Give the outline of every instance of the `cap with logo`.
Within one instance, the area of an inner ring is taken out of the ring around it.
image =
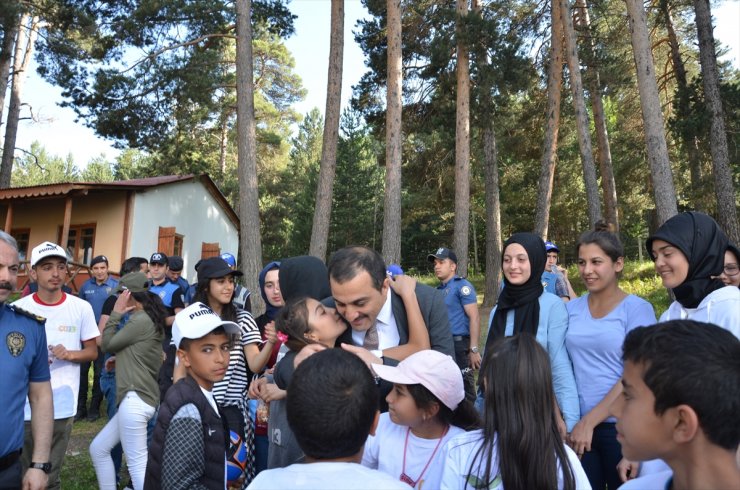
[[[432,350],[422,350],[408,357],[396,366],[373,364],[372,368],[379,377],[392,383],[405,385],[420,384],[426,388],[446,406],[454,411],[465,396],[463,380],[460,369],[451,356]]]
[[[166,254],[159,252],[155,252],[157,253],[152,254],[150,259],[149,262],[151,264],[155,264],[168,265],[168,258]]]
[[[170,256],[168,259],[168,266],[171,271],[178,272],[182,271],[184,266],[184,262],[182,256]]]
[[[239,328],[236,323],[222,320],[213,310],[206,305],[200,302],[195,302],[176,314],[172,329],[172,337],[175,344],[179,349],[182,339],[200,339],[219,327],[223,327],[227,334],[235,335],[239,335]]]
[[[226,252],[226,253],[221,254],[220,258],[224,260],[230,267],[236,267],[236,259],[234,255],[230,253]]]
[[[199,281],[223,277],[228,275],[239,276],[243,275],[242,271],[234,270],[229,266],[227,262],[220,257],[212,257],[201,260],[196,269],[198,280]]]
[[[553,251],[557,253],[559,253],[559,249],[554,243],[550,241],[546,241],[545,244],[546,252],[550,252]]]
[[[438,248],[435,253],[427,255],[428,262],[434,262],[435,259],[443,260],[448,258],[457,264],[457,257],[455,253],[451,250],[447,248]]]
[[[119,281],[116,292],[121,292],[125,290],[128,290],[135,293],[138,292],[144,292],[148,290],[148,279],[143,272],[132,272],[123,276]]]
[[[66,251],[60,246],[54,243],[46,241],[31,250],[31,266],[34,267],[40,261],[49,257],[56,257],[61,258],[67,261],[68,257]]]
[[[99,255],[92,258],[90,265],[91,267],[96,265],[100,263],[105,263],[107,266],[109,263],[107,257],[103,255]]]

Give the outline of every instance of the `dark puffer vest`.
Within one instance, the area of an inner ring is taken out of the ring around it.
[[[196,381],[191,376],[187,376],[168,389],[164,402],[160,406],[156,424],[148,451],[148,458],[144,486],[144,490],[157,490],[161,489],[162,458],[166,435],[172,419],[181,407],[191,403],[195,405],[201,416],[204,444],[205,474],[199,479],[199,483],[210,489],[224,490],[225,462],[225,453],[228,447],[228,440],[222,418],[215,414],[212,406],[202,392]]]

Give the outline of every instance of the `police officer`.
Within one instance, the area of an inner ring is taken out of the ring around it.
[[[104,255],[97,255],[90,262],[91,276],[81,287],[78,296],[89,303],[92,307],[96,323],[99,326],[104,304],[118,284],[117,280],[110,276],[108,258]],[[103,353],[98,346],[98,358],[92,363],[94,373],[91,399],[89,413],[86,406],[88,391],[88,375],[91,362],[81,363],[80,380],[80,390],[78,400],[78,406],[75,421],[87,417],[90,422],[98,419],[100,415],[99,411],[103,396],[100,386],[100,375],[103,365]]]
[[[0,231],[0,336],[6,344],[0,347],[0,391],[3,397],[0,413],[2,420],[0,424],[0,488],[20,488],[45,489],[48,482],[48,474],[51,469],[50,456],[53,422],[53,407],[47,344],[43,318],[37,317],[6,303],[7,299],[16,287],[19,264],[19,257],[16,240],[7,233]],[[30,467],[23,476],[20,455],[24,442],[24,406],[27,394],[30,404],[34,443]]]
[[[443,292],[448,313],[450,327],[453,337],[455,352],[455,359],[463,374],[466,396],[470,401],[474,401],[476,396],[475,391],[473,370],[480,368],[481,358],[478,347],[480,331],[480,319],[477,304],[477,298],[475,289],[469,281],[457,275],[457,256],[452,250],[445,248],[440,248],[434,253],[428,255],[428,261],[434,264],[434,273],[441,283],[437,288]]]

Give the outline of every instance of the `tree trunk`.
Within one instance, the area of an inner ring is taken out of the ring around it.
[[[547,238],[554,175],[556,163],[560,115],[561,91],[563,67],[562,48],[562,23],[560,19],[560,4],[558,0],[551,0],[551,40],[550,63],[548,70],[548,100],[546,116],[547,124],[542,150],[541,170],[538,188],[534,232],[543,238]]]
[[[568,0],[560,0],[560,15],[563,26],[565,51],[570,75],[570,85],[573,99],[581,160],[583,169],[588,211],[589,223],[592,229],[601,218],[602,214],[596,173],[590,136],[589,118],[586,109],[574,28]]]
[[[663,125],[663,118],[657,86],[645,11],[641,0],[625,0],[627,6],[633,52],[635,60],[647,151],[653,185],[658,223],[660,225],[677,213],[677,202]]]
[[[710,6],[708,0],[694,0],[695,16],[698,36],[704,96],[708,111],[711,115],[710,142],[717,208],[718,221],[733,243],[740,244],[740,229],[738,222],[732,173],[730,168],[722,101],[720,93],[719,76],[717,65]]]
[[[236,0],[237,26],[236,70],[237,82],[237,148],[239,191],[240,243],[240,269],[244,274],[246,287],[253,292],[251,296],[253,312],[261,312],[265,306],[259,290],[258,276],[262,266],[262,247],[261,243],[256,152],[256,128],[254,110],[254,92],[252,46],[251,5],[251,0]]]
[[[402,83],[401,4],[400,0],[387,0],[387,60],[388,70],[387,94],[386,133],[386,169],[384,210],[382,244],[382,255],[387,264],[401,262],[401,176],[402,142]]]
[[[20,118],[21,96],[26,74],[32,55],[37,34],[38,16],[33,17],[29,27],[30,14],[24,13],[20,18],[15,45],[11,91],[3,150],[2,160],[0,164],[0,189],[10,188],[18,126]]]
[[[228,118],[225,113],[222,118],[221,127],[219,155],[219,166],[221,173],[222,178],[224,178],[226,173],[227,147],[228,145],[228,133],[229,129],[228,122]]]
[[[677,86],[678,103],[675,109],[679,120],[684,120],[689,118],[691,114],[691,94],[688,84],[685,66],[680,53],[680,46],[673,23],[668,0],[660,0],[660,8],[663,15],[668,36],[668,43],[670,47],[673,70]],[[692,124],[681,124],[681,140],[687,156],[691,179],[692,201],[695,209],[700,210],[704,207],[702,196],[702,176],[701,159],[697,143],[698,137]]]
[[[0,46],[0,129],[2,125],[5,103],[5,99],[10,73],[10,68],[13,57],[13,51],[18,30],[18,21],[15,17],[13,20],[8,20],[9,24],[5,26],[2,46]]]
[[[326,256],[331,213],[333,188],[336,165],[341,99],[343,64],[344,0],[331,0],[331,32],[325,117],[323,135],[322,152],[317,189],[316,202],[313,219],[309,254],[324,260]]]
[[[456,75],[457,81],[456,114],[455,171],[455,207],[453,247],[458,257],[458,264],[457,273],[464,277],[468,275],[468,258],[470,215],[470,88],[469,55],[464,37],[462,21],[468,16],[468,0],[457,0],[457,58]]]
[[[502,250],[499,181],[497,159],[497,153],[494,127],[492,122],[491,125],[485,128],[483,135],[485,167],[486,217],[486,260],[485,291],[482,307],[492,307],[497,301],[499,290],[499,278],[501,274],[501,260]]]
[[[605,217],[618,231],[619,225],[617,197],[610,146],[602,98],[602,90],[599,71],[597,66],[595,45],[591,33],[590,17],[586,0],[576,0],[575,21],[575,28],[581,32],[585,43],[585,59],[587,68],[586,75],[592,107],[597,143],[597,153],[598,157],[605,211]]]

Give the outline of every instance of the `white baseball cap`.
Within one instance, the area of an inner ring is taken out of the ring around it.
[[[31,256],[31,266],[33,267],[40,261],[48,257],[56,257],[63,258],[66,262],[68,258],[66,251],[60,246],[54,243],[46,241],[32,249]]]
[[[172,329],[172,339],[178,349],[183,338],[198,339],[203,337],[219,327],[223,327],[227,334],[237,335],[240,329],[236,323],[222,320],[211,308],[200,302],[195,302],[176,314]]]
[[[465,396],[462,374],[459,367],[451,356],[432,350],[422,350],[408,357],[396,366],[387,366],[373,363],[372,368],[379,377],[392,383],[405,385],[420,384],[426,388],[445,405],[454,411]]]

